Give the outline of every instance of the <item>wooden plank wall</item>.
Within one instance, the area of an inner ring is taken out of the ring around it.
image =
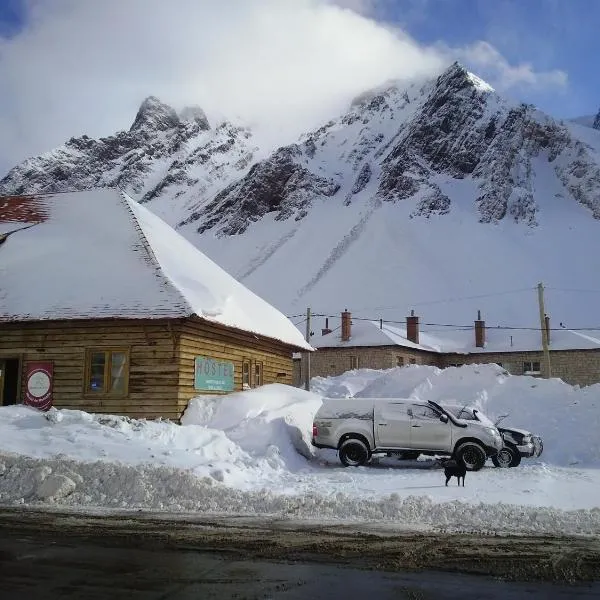
[[[242,390],[242,364],[244,360],[251,360],[251,386],[253,387],[254,366],[257,360],[263,363],[263,384],[278,383],[292,385],[292,348],[269,339],[261,338],[246,332],[236,331],[217,325],[194,319],[188,319],[178,327],[180,371],[180,377],[178,397],[181,411],[185,409],[190,399],[198,395],[212,393],[194,390],[194,360],[196,356],[205,356],[220,360],[226,360],[234,362],[234,380],[236,392]],[[212,392],[221,395],[220,392]]]
[[[235,390],[242,390],[242,360],[251,360],[251,385],[253,385],[254,364],[258,361],[263,362],[263,384],[278,382],[292,385],[292,349],[286,345],[248,333],[194,319],[176,320],[103,320],[21,323],[0,323],[0,357],[17,357],[24,361],[51,360],[54,364],[54,406],[79,409],[91,412],[121,414],[133,417],[179,419],[190,399],[197,395],[212,393],[194,390],[194,360],[196,356],[205,356],[220,360],[233,361],[235,368]],[[128,395],[122,398],[84,394],[86,348],[128,348],[130,361]],[[22,379],[22,396],[25,383]]]
[[[97,413],[109,413],[151,418],[159,417],[178,419],[180,415],[176,399],[179,379],[176,338],[167,321],[109,320],[90,321],[17,323],[0,324],[0,357],[18,357],[25,361],[52,360],[54,364],[54,402],[57,407],[69,407]],[[85,359],[86,348],[130,348],[129,395],[125,398],[115,398],[84,395]]]

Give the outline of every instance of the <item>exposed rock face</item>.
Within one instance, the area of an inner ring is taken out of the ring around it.
[[[84,136],[70,139],[64,145],[38,157],[28,159],[10,171],[0,182],[0,194],[17,194],[88,189],[94,187],[120,187],[142,202],[163,198],[172,201],[177,197],[195,204],[204,194],[212,194],[249,169],[257,149],[252,143],[252,135],[249,130],[224,122],[212,130],[202,109],[196,106],[184,108],[178,116],[174,109],[152,96],[143,101],[129,130],[96,140]],[[172,208],[177,215],[177,206]]]
[[[171,222],[192,226],[201,234],[211,229],[217,236],[240,234],[269,213],[277,220],[303,219],[317,202],[338,203],[339,209],[362,202],[370,209],[382,203],[410,202],[412,218],[429,218],[450,213],[458,200],[469,203],[481,223],[496,223],[504,219],[536,227],[544,202],[542,180],[554,179],[566,193],[600,219],[600,150],[577,138],[569,128],[528,105],[509,103],[497,95],[491,87],[455,63],[433,81],[409,84],[392,81],[355,99],[345,114],[302,136],[298,142],[278,149],[266,157],[253,145],[251,131],[225,123],[211,129],[203,110],[195,105],[178,113],[154,97],[147,98],[140,107],[130,130],[103,139],[73,138],[62,147],[15,167],[0,183],[0,194],[89,188],[95,186],[120,186],[143,202],[167,201],[172,208]],[[600,112],[594,126],[600,129]],[[457,196],[457,184],[463,191]]]
[[[600,109],[599,109],[594,120],[593,124],[593,128],[599,130],[600,130]]]

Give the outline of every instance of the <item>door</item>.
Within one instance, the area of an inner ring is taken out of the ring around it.
[[[449,451],[451,448],[451,427],[450,423],[440,421],[440,414],[430,406],[414,404],[409,407],[411,412],[410,431],[410,447],[413,449],[432,450]]]
[[[0,359],[0,406],[6,406],[16,404],[19,399],[19,358],[13,359]]]
[[[410,418],[407,411],[408,405],[404,402],[391,401],[389,402],[375,402],[374,421],[376,444],[378,448],[388,449],[401,448],[405,449],[410,447]]]

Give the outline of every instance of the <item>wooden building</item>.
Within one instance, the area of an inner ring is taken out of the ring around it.
[[[220,394],[276,382],[292,384],[292,352],[311,349],[295,326],[281,313],[239,283],[155,215],[117,190],[97,190],[52,195],[0,198],[0,406],[22,402],[44,409],[50,405],[138,417],[179,419],[191,398],[200,394]]]

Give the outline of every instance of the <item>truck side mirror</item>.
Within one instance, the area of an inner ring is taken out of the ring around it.
[[[445,414],[441,414],[440,417],[440,421],[444,423],[447,423],[448,421],[448,416]]]

